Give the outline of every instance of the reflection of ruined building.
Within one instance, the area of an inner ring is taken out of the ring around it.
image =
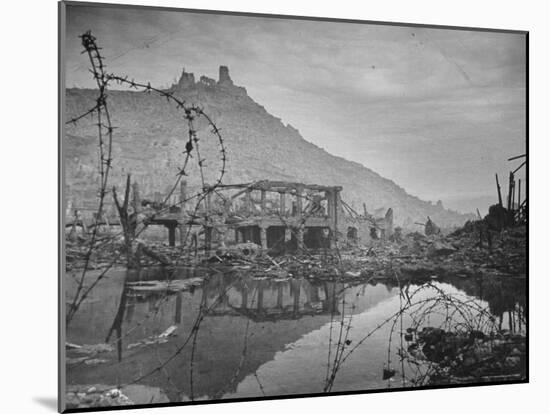
[[[67,376],[69,384],[126,384],[159,366],[159,361],[171,361],[165,368],[139,381],[139,385],[160,388],[170,401],[181,401],[182,396],[217,398],[236,392],[238,384],[265,364],[275,359],[277,354],[309,333],[318,331],[333,320],[339,321],[345,305],[345,315],[363,313],[396,295],[396,290],[379,284],[349,287],[334,281],[314,281],[303,279],[269,280],[255,279],[238,273],[214,274],[207,277],[196,269],[182,268],[175,274],[163,268],[150,268],[127,272],[113,273],[94,292],[94,298],[102,302],[85,303],[68,334],[69,342],[79,339],[85,343],[98,343],[105,340],[105,335],[112,328],[121,333],[110,338],[120,346],[115,355],[103,353],[100,358],[110,359],[108,363],[95,365],[77,364],[69,366]],[[176,292],[167,296],[158,291],[140,291],[139,297],[124,287],[124,282],[148,281],[197,277],[206,277],[203,285],[187,291]],[[128,345],[162,332],[171,325],[177,325],[176,334],[165,343],[132,347]],[[184,347],[202,308],[205,312],[197,336],[196,344],[189,340]],[[190,368],[191,359],[195,368],[192,375]],[[247,351],[243,359],[243,346]]]
[[[220,303],[207,312],[209,316],[242,315],[256,322],[273,321],[288,319],[298,319],[305,316],[339,314],[337,303],[338,297],[335,283],[326,282],[319,284],[313,284],[303,279],[277,280],[259,280],[249,279],[235,282],[230,290],[219,289],[219,294],[212,298]],[[209,306],[210,301],[206,300]]]

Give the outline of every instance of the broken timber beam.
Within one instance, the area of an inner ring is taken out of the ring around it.
[[[512,206],[512,190],[514,179],[514,174],[511,170],[508,179],[508,211],[511,210]]]
[[[186,211],[187,189],[187,184],[186,180],[182,180],[180,184],[180,220],[179,225],[180,245],[182,248],[185,243],[186,233]]]
[[[521,179],[519,179],[518,182],[518,197],[517,201],[518,205],[518,209],[520,208],[521,204]]]
[[[525,165],[526,165],[526,161],[523,161],[522,164],[521,164],[513,171],[513,175],[514,174]]]
[[[502,207],[503,205],[502,200],[501,189],[498,178],[498,174],[495,173],[496,181],[497,190],[498,196],[499,206]]]
[[[133,190],[132,199],[132,203],[134,211],[137,215],[140,212],[141,208],[141,204],[139,186],[137,182],[132,183],[132,192]]]
[[[522,155],[515,156],[508,159],[508,161],[510,161],[525,157],[526,157],[526,154],[520,154]]]

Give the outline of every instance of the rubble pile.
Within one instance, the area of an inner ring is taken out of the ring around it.
[[[486,229],[481,222],[468,222],[464,227],[446,236],[439,235],[425,236],[419,233],[408,234],[400,248],[401,254],[407,259],[407,263],[401,268],[405,274],[434,274],[467,277],[480,274],[489,275],[515,277],[525,277],[527,260],[526,235],[527,230],[525,225],[508,228],[500,232],[494,232]]]
[[[104,407],[123,406],[134,405],[134,402],[132,401],[118,389],[115,387],[110,387],[102,385],[88,386],[81,387],[81,386],[72,385],[68,387],[66,395],[66,409],[79,409],[95,407]]]
[[[497,334],[488,335],[480,331],[458,332],[452,332],[432,327],[424,327],[421,331],[412,333],[405,336],[409,341],[407,356],[416,361],[426,360],[435,364],[428,377],[428,384],[451,384],[506,381],[524,379],[526,375],[526,340],[525,336],[504,331]]]
[[[97,243],[97,248],[93,249],[88,266],[89,269],[102,269],[113,265],[126,266],[127,260],[124,251],[124,245],[122,239],[102,245],[101,241]],[[194,252],[182,256],[182,251],[180,247],[171,247],[164,243],[148,241],[146,244],[149,249],[167,262],[176,263],[180,265],[189,265],[194,264]],[[81,269],[84,267],[89,248],[89,242],[81,240],[77,241],[66,240],[66,271]],[[159,265],[159,261],[152,258],[144,254],[140,254],[140,262],[143,267],[146,267]]]
[[[182,251],[180,247],[171,247],[161,243],[148,243],[148,248],[160,256],[166,258],[166,262],[183,266],[229,267],[248,271],[258,277],[273,278],[302,277],[324,279],[395,279],[395,271],[403,278],[421,281],[448,276],[467,277],[483,275],[494,276],[525,277],[527,268],[526,246],[527,240],[527,230],[524,224],[497,232],[488,229],[482,221],[467,222],[465,226],[447,235],[431,232],[429,236],[416,231],[388,241],[378,241],[368,246],[346,244],[339,249],[324,249],[272,257],[259,246],[253,243],[245,243],[229,246],[225,249],[206,253],[203,249],[196,252]],[[94,249],[89,265],[91,269],[109,266],[114,261],[116,265],[125,265],[126,257],[121,253],[123,246],[110,244],[108,249]],[[83,268],[88,247],[86,243],[76,242],[67,242],[67,270]],[[146,255],[141,255],[140,262],[143,267],[158,265],[157,261]]]

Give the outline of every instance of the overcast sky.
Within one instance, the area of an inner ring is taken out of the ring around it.
[[[412,194],[433,201],[440,199],[452,208],[462,201],[495,194],[494,173],[498,172],[504,182],[510,168],[519,165],[505,161],[509,156],[525,153],[525,81],[525,35],[391,26],[197,14],[193,13],[69,6],[68,10],[67,43],[67,86],[93,87],[78,36],[89,28],[95,33],[106,57],[109,70],[164,86],[171,84],[184,66],[188,72],[216,78],[219,65],[229,65],[231,77],[237,85],[246,87],[250,96],[274,115],[298,129],[304,138],[334,154],[359,162],[396,182]]]

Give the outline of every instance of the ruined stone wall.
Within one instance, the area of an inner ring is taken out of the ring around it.
[[[219,69],[219,78],[218,83],[221,85],[228,85],[232,86],[233,82],[229,74],[229,70],[227,66],[220,66]]]

